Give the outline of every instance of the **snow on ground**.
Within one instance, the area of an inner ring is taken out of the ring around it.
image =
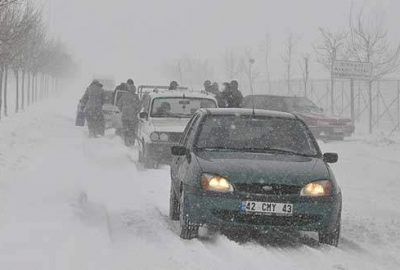
[[[240,245],[220,235],[188,241],[181,240],[176,233],[176,225],[168,220],[169,181],[169,171],[167,167],[156,170],[144,170],[135,165],[137,151],[123,147],[121,140],[108,132],[107,137],[91,140],[87,138],[87,130],[73,126],[76,100],[69,96],[58,99],[48,100],[20,114],[0,122],[0,269],[184,269],[400,269],[400,212],[399,208],[400,180],[400,143],[387,140],[367,139],[363,137],[353,138],[343,142],[321,143],[322,150],[339,152],[340,162],[333,166],[344,195],[343,225],[340,248],[318,245],[316,239],[305,236],[272,242],[270,235]]]

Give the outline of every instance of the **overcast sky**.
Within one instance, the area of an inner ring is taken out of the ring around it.
[[[246,48],[251,48],[255,52],[259,50],[266,33],[270,35],[272,42],[271,73],[274,78],[282,78],[284,70],[281,61],[283,39],[291,31],[299,37],[298,53],[312,52],[312,44],[318,40],[318,26],[334,29],[346,26],[351,0],[175,0],[147,0],[141,1],[129,0],[39,0],[45,3],[45,15],[50,18],[52,31],[66,43],[71,51],[80,62],[86,74],[109,74],[121,79],[132,77],[139,81],[158,82],[163,79],[162,67],[164,63],[186,55],[208,59],[217,65],[226,49],[234,49],[241,53]],[[400,36],[400,20],[398,16],[400,8],[400,0],[366,0],[370,7],[376,7],[384,12],[392,41],[398,41]],[[353,0],[356,6],[365,1]],[[318,65],[313,69],[321,69]]]

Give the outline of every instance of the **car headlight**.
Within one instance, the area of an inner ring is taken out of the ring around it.
[[[225,192],[233,192],[233,187],[228,180],[224,177],[216,175],[207,174],[203,174],[201,180],[201,184],[203,189],[208,191]]]
[[[152,141],[156,141],[160,140],[160,137],[158,133],[156,132],[154,132],[150,134],[150,138]]]
[[[161,135],[160,133],[159,139],[164,142],[166,142],[170,139],[169,138],[168,134],[164,133],[162,133]]]
[[[332,194],[332,182],[328,180],[321,180],[323,181],[318,181],[312,182],[303,187],[300,193],[301,196],[316,197],[327,196]]]

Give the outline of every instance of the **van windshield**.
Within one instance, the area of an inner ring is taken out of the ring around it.
[[[152,103],[151,113],[151,117],[175,117],[190,118],[198,109],[203,108],[216,108],[217,106],[214,100],[205,98],[171,97],[162,97],[158,98],[155,98]]]

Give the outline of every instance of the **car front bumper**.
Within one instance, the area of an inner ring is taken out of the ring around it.
[[[171,147],[177,144],[173,143],[167,142],[165,143],[148,143],[145,145],[146,149],[145,150],[147,154],[150,159],[156,161],[157,163],[164,164],[170,164],[171,160],[172,160]]]
[[[341,210],[341,193],[331,197],[321,198],[306,198],[295,195],[291,195],[279,196],[275,195],[263,196],[257,196],[226,194],[221,194],[191,191],[185,193],[185,212],[183,216],[187,219],[186,222],[199,225],[206,225],[229,229],[232,228],[248,228],[258,230],[270,230],[275,228],[301,230],[302,231],[319,231],[333,229],[337,223],[337,219]],[[261,201],[279,203],[289,203],[293,204],[293,215],[291,216],[256,214],[247,214],[240,211],[242,201]]]

